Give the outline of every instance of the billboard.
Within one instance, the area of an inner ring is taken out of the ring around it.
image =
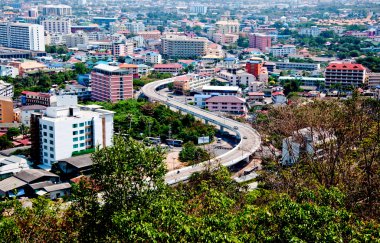
[[[198,137],[198,144],[206,144],[210,143],[210,137],[208,136],[204,136],[206,137]]]

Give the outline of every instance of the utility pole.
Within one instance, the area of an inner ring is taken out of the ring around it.
[[[149,119],[148,123],[149,127],[149,137],[151,137],[151,122]]]

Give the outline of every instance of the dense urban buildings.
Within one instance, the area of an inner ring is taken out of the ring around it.
[[[257,48],[264,52],[269,52],[269,50],[271,46],[271,36],[259,33],[254,33],[249,35],[249,47],[252,48]]]

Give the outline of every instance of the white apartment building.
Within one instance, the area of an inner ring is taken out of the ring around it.
[[[42,25],[21,23],[14,23],[7,22],[3,23],[0,23],[0,46],[12,48],[29,50],[36,51],[45,51],[45,45],[44,28]]]
[[[14,78],[19,75],[19,70],[16,68],[12,66],[4,65],[0,65],[0,77],[4,76],[8,76]]]
[[[286,56],[294,54],[296,54],[296,47],[293,45],[275,45],[277,46],[272,46],[270,49],[270,53],[275,57],[279,57]]]
[[[48,107],[44,116],[39,116],[40,154],[41,161],[45,167],[51,167],[52,163],[62,159],[70,158],[76,153],[96,148],[98,146],[101,148],[112,145],[113,131],[113,120],[114,112],[102,109],[99,106],[93,105],[87,106],[59,107]]]
[[[77,47],[79,45],[88,45],[89,43],[89,39],[86,33],[81,31],[78,31],[78,32],[71,34],[65,35],[64,37],[64,41],[67,47],[69,48],[73,47]]]
[[[72,7],[67,5],[59,4],[57,5],[46,5],[42,6],[42,14],[45,16],[63,16],[72,15]]]
[[[238,20],[222,20],[217,22],[216,23],[216,32],[222,34],[239,34],[240,24]]]
[[[208,46],[208,39],[199,37],[191,38],[186,36],[170,35],[162,38],[162,54],[171,57],[180,57],[185,58],[203,56],[206,54],[207,44]]]
[[[191,6],[190,9],[190,13],[199,14],[203,14],[203,15],[207,13],[208,7],[206,6],[198,5],[194,5],[196,6]]]
[[[41,22],[44,27],[45,31],[47,31],[52,34],[52,33],[56,33],[67,34],[71,33],[71,22],[70,20],[60,19],[48,19]]]
[[[0,96],[12,97],[11,98],[14,96],[13,85],[9,83],[5,82],[2,80],[0,80]]]
[[[221,78],[227,81],[228,81],[230,86],[238,86],[243,85],[247,87],[249,87],[251,83],[256,81],[256,80],[255,76],[245,71],[241,70],[236,71],[236,73],[232,73],[225,70],[223,71],[222,71],[217,75]]]
[[[132,33],[136,33],[140,32],[145,31],[145,25],[141,22],[126,22],[125,25],[126,29],[130,31]]]
[[[29,166],[26,159],[11,155],[13,156],[5,157],[1,157],[0,160],[0,180],[10,177],[15,173],[16,173],[24,169],[29,169]]]
[[[143,55],[145,63],[160,64],[162,63],[162,58],[161,54],[154,52],[150,52],[143,54]]]

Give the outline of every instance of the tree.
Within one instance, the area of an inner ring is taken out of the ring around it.
[[[92,156],[93,164],[93,173],[92,177],[98,185],[102,188],[105,207],[112,211],[119,210],[126,210],[134,204],[144,205],[149,202],[149,199],[158,193],[164,186],[164,182],[163,177],[166,171],[163,161],[163,152],[160,147],[148,148],[144,145],[130,138],[115,137],[113,146],[97,150]]]
[[[11,140],[13,140],[13,138],[21,134],[20,129],[16,128],[9,128],[6,134],[8,139]]]
[[[84,63],[80,62],[79,63],[75,63],[74,67],[76,72],[79,74],[85,74],[89,72],[89,70]]]
[[[202,162],[208,160],[210,157],[207,151],[199,147],[196,147],[193,142],[189,142],[185,143],[180,153],[179,154],[179,159],[184,162],[190,162],[190,164],[194,164]]]
[[[8,137],[4,135],[2,136],[0,136],[0,149],[3,149],[1,150],[5,149],[10,148],[12,145],[11,141],[9,141]]]

